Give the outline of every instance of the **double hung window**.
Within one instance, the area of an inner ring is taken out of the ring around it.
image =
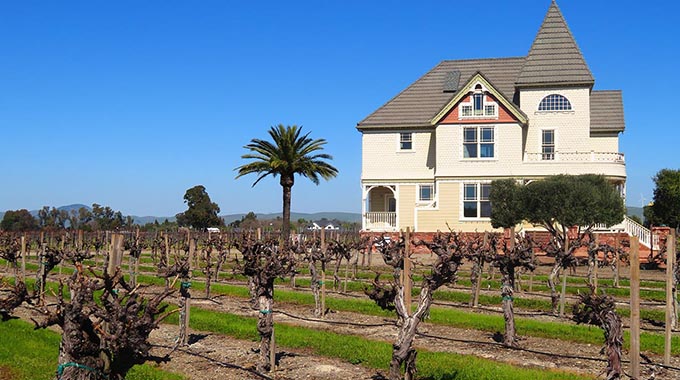
[[[400,133],[400,140],[399,142],[400,150],[412,150],[412,133],[408,132],[410,133]]]
[[[555,160],[555,130],[542,130],[542,160]]]
[[[495,142],[494,133],[494,127],[465,127],[463,130],[463,158],[495,158],[494,147]]]
[[[467,183],[463,185],[463,217],[475,219],[482,218],[489,218],[491,215],[491,205],[489,197],[491,186],[490,184],[475,183]]]

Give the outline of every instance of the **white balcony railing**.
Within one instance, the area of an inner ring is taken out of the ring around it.
[[[542,162],[546,163],[555,162],[595,162],[618,163],[625,163],[624,154],[616,152],[597,152],[593,151],[587,152],[562,152],[558,151],[553,154],[548,154],[529,152],[525,152],[525,161],[530,162]],[[544,159],[548,157],[553,159]]]
[[[367,212],[365,215],[365,219],[364,228],[367,230],[372,230],[391,231],[396,229],[396,212]]]

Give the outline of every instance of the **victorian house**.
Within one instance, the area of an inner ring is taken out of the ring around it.
[[[369,232],[397,231],[408,227],[417,232],[430,232],[439,230],[476,231],[491,230],[489,193],[491,180],[513,178],[525,183],[555,174],[602,174],[618,187],[625,198],[626,167],[623,154],[619,150],[619,136],[624,130],[624,116],[621,90],[595,90],[595,80],[557,4],[553,1],[526,56],[518,57],[443,61],[360,122],[356,127],[362,134],[362,198],[363,230]]]

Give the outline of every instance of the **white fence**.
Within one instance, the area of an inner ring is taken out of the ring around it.
[[[367,212],[365,215],[364,225],[364,229],[369,230],[396,230],[396,212]]]

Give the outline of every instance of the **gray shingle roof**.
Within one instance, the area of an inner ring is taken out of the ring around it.
[[[591,91],[590,104],[591,132],[604,131],[624,132],[625,126],[622,96],[621,90],[610,90],[606,91]]]
[[[516,92],[519,87],[545,86],[594,85],[594,79],[558,7],[553,1],[527,57],[498,58],[443,61],[385,104],[356,125],[359,130],[401,128],[431,127],[431,121],[456,95],[459,90],[477,73],[481,73],[507,100],[516,104]],[[590,103],[592,132],[622,132],[625,127],[621,91],[592,91]]]
[[[384,127],[388,126],[397,127],[430,127],[430,120],[440,112],[456,94],[456,92],[444,91],[450,84],[451,72],[460,71],[460,79],[458,87],[465,85],[470,78],[479,71],[512,103],[515,92],[515,80],[524,63],[525,58],[521,57],[515,58],[501,58],[443,61],[403,91],[357,124],[359,129],[368,129],[372,127]]]
[[[569,29],[565,20],[556,3],[553,1],[534,41],[527,57],[526,62],[517,80],[517,85],[521,87],[530,86],[543,86],[573,84],[593,86],[594,79]]]

